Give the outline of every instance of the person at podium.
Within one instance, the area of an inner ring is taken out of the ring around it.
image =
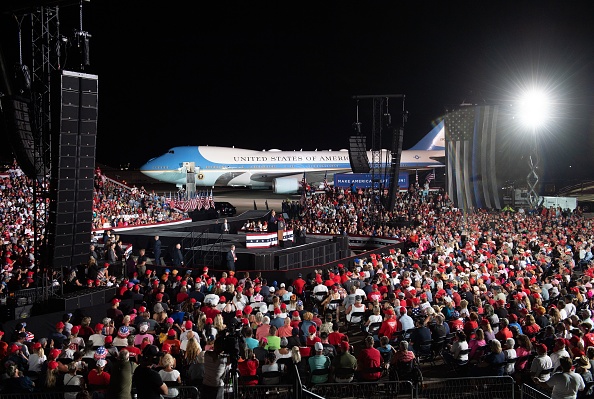
[[[272,210],[269,218],[267,227],[267,231],[272,232],[277,232],[278,230],[278,220],[276,217],[276,212],[273,210]]]

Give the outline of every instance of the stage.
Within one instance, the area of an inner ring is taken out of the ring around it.
[[[186,267],[192,269],[200,269],[205,266],[215,270],[226,270],[226,255],[231,245],[235,245],[237,258],[236,267],[237,271],[264,271],[296,269],[316,265],[326,264],[349,256],[348,237],[338,237],[322,238],[310,237],[281,242],[275,246],[259,248],[246,248],[246,234],[240,230],[248,220],[267,220],[270,211],[247,211],[237,216],[192,222],[171,226],[157,226],[148,228],[131,229],[118,233],[117,228],[114,233],[119,234],[123,242],[132,244],[135,256],[140,248],[146,248],[148,257],[152,257],[152,242],[157,234],[162,244],[162,257],[167,267],[171,269],[171,251],[177,243],[181,244]],[[222,225],[226,218],[231,229],[229,233],[222,233]]]

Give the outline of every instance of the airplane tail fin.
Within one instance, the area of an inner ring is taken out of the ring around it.
[[[416,144],[411,148],[409,150],[425,151],[430,150],[445,150],[445,131],[444,122],[443,120],[437,125],[425,136]]]

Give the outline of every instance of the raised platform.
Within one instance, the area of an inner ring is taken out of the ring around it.
[[[264,248],[246,248],[246,234],[240,234],[242,226],[249,220],[266,220],[269,215],[269,211],[247,211],[235,217],[226,218],[230,226],[230,234],[223,234],[221,229],[224,218],[186,223],[174,226],[159,226],[126,231],[118,233],[124,242],[132,244],[136,253],[139,248],[146,248],[149,258],[152,253],[151,242],[156,234],[162,243],[162,256],[166,264],[171,265],[169,252],[177,243],[181,244],[186,261],[186,265],[191,268],[200,268],[206,265],[214,270],[226,270],[226,254],[229,250],[231,245],[235,245],[237,259],[236,266],[237,270],[284,270],[328,263],[351,255],[348,246],[348,237],[309,237],[304,241],[300,241],[297,245],[297,240],[281,242],[279,246]]]

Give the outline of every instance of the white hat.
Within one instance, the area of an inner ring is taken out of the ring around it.
[[[270,287],[269,290],[270,293],[274,293],[275,292],[275,288],[274,287]]]
[[[97,359],[96,365],[99,367],[105,367],[107,363],[108,362],[104,359],[99,359],[98,361]]]
[[[316,342],[314,346],[314,349],[317,351],[321,351],[323,350],[323,346],[321,342]]]

